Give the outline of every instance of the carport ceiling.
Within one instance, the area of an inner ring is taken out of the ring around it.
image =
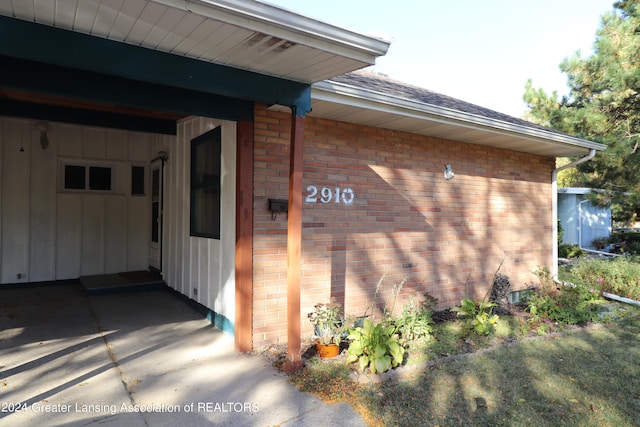
[[[385,54],[390,42],[356,33],[305,17],[261,2],[246,0],[21,0],[0,2],[0,15],[68,30],[172,54],[304,83],[312,83],[373,64],[376,57]]]

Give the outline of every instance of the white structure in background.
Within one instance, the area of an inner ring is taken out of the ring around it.
[[[588,199],[588,195],[592,190],[589,188],[558,188],[558,214],[564,234],[563,235],[562,243],[573,244],[585,248],[592,248],[593,239],[610,236],[612,227],[611,211],[609,207],[598,207],[592,204]]]

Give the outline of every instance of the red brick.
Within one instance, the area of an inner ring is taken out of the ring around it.
[[[408,300],[408,295],[419,284],[438,300],[438,308],[456,306],[465,295],[482,299],[498,266],[503,262],[501,271],[509,276],[514,289],[523,289],[532,279],[531,270],[551,263],[551,218],[550,177],[555,161],[549,158],[388,130],[307,117],[305,121],[305,160],[303,182],[304,196],[308,186],[352,189],[355,198],[352,204],[337,203],[304,203],[301,292],[303,333],[312,330],[304,315],[318,302],[327,302],[332,293],[340,297],[348,313],[361,315],[371,303],[379,279],[386,274],[378,303],[390,303],[392,286],[406,276],[409,280],[396,305]],[[254,347],[287,341],[286,317],[287,227],[286,214],[272,221],[267,198],[287,198],[288,182],[290,116],[286,113],[274,112],[258,105],[255,116],[254,209]],[[452,181],[443,180],[442,171],[445,163],[451,163],[456,176]],[[416,267],[403,268],[402,263],[413,263]]]

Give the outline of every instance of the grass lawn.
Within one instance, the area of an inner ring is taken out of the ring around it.
[[[628,315],[616,321],[579,328],[570,328],[554,333],[541,325],[536,329],[516,322],[490,340],[463,335],[456,332],[456,322],[448,322],[435,331],[431,342],[411,348],[408,363],[429,363],[411,378],[371,385],[357,385],[348,378],[351,369],[342,362],[329,362],[312,359],[302,371],[291,378],[301,389],[315,393],[328,402],[349,401],[371,426],[485,426],[493,425],[520,426],[640,426],[640,313],[633,308]]]

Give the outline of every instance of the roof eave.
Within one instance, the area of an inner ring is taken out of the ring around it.
[[[194,13],[204,17],[223,21],[244,28],[255,31],[264,32],[287,40],[361,62],[363,67],[375,64],[375,59],[386,54],[390,45],[389,41],[348,30],[265,3],[258,1],[250,0],[149,0],[152,2],[179,9],[190,13]]]
[[[391,96],[362,88],[325,80],[312,85],[312,98],[329,102],[394,114],[448,124],[475,130],[481,130],[491,134],[510,135],[548,145],[554,145],[566,152],[569,147],[575,149],[575,155],[585,154],[592,150],[603,151],[607,146],[598,143],[564,134],[544,130],[534,127],[529,127],[433,105]],[[559,155],[558,158],[567,154]]]

